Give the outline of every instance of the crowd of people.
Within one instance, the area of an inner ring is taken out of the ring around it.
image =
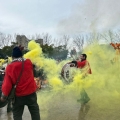
[[[46,76],[43,69],[39,69],[37,70],[35,65],[33,65],[30,59],[27,59],[23,58],[23,56],[22,51],[20,47],[15,47],[12,52],[12,62],[9,64],[7,66],[4,73],[6,74],[4,76],[0,70],[0,95],[1,95],[0,99],[0,103],[2,103],[8,104],[7,111],[8,112],[12,111],[14,120],[22,120],[23,110],[24,112],[24,106],[27,105],[30,113],[31,115],[32,120],[40,120],[40,110],[39,106],[37,102],[37,96],[36,91],[39,89],[41,89],[41,86],[44,80],[46,80]],[[83,81],[86,76],[87,78],[87,74],[92,74],[92,73],[89,62],[87,60],[87,55],[82,53],[79,59],[79,60],[69,62],[68,64],[70,64],[70,67],[75,67],[81,70],[82,71],[83,79]],[[81,96],[80,97],[77,101],[81,103],[82,106],[84,106],[90,99],[84,88],[82,88],[82,90],[80,93]],[[15,95],[15,100],[13,103],[12,100],[8,101],[8,99],[7,99],[9,95],[13,85],[15,85],[16,84]],[[20,78],[17,84],[16,83],[16,80],[18,79],[18,75]],[[63,73],[65,71],[62,71],[62,75]],[[12,102],[12,106],[11,108],[11,104]],[[6,102],[7,100],[7,103]]]

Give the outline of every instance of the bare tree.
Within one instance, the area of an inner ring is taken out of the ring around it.
[[[65,49],[67,49],[68,44],[70,40],[70,37],[67,35],[63,35],[63,36],[60,40]]]
[[[52,43],[52,36],[47,33],[45,35],[44,33],[42,34],[43,44],[46,44],[51,45]]]
[[[61,45],[61,40],[59,39],[54,39],[53,42],[54,46],[58,47],[59,46]]]
[[[82,35],[77,35],[79,36],[75,36],[73,39],[73,44],[77,47],[79,51],[82,51],[83,50],[84,40],[84,36]]]
[[[91,33],[88,35],[86,35],[86,41],[87,45],[94,44],[92,43],[97,43],[98,44],[101,38],[101,34],[97,33]]]
[[[29,35],[26,37],[30,39],[31,40],[35,40],[43,38],[42,37],[42,35],[40,34],[37,34],[33,35]]]
[[[38,40],[36,39],[41,39],[42,35],[41,37],[41,34],[35,34],[35,39]]]
[[[108,43],[119,43],[120,41],[120,30],[116,31],[114,31],[114,32],[110,30],[102,34],[101,35],[101,39],[103,39]]]
[[[0,33],[0,48],[4,47],[5,46],[9,46],[13,43],[11,42],[15,42],[15,38],[13,37],[16,37],[9,34],[7,35],[1,32]]]
[[[114,33],[114,41],[111,42],[113,42],[120,43],[120,30]]]
[[[113,31],[110,30],[102,34],[100,34],[101,38],[102,39],[103,39],[107,42],[109,43],[114,41],[115,40],[115,36],[113,32]]]

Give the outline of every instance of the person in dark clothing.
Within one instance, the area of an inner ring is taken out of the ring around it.
[[[34,65],[33,64],[34,68],[34,75],[37,81],[37,78],[40,83],[40,90],[42,86],[46,80],[46,78],[47,78],[45,73],[43,69],[44,68],[36,69],[36,66]]]
[[[2,93],[2,91],[1,91],[4,77],[5,72],[4,69],[1,69],[0,74],[0,96]],[[2,106],[7,104],[7,108],[7,112],[11,112],[12,110],[12,101],[10,99],[7,103],[6,101],[6,104],[4,103],[3,102]]]
[[[4,76],[3,75],[3,71],[0,71],[0,92],[1,90],[1,89],[3,81]]]
[[[4,76],[3,71],[2,69],[0,72],[0,96],[2,92],[1,90],[3,81]]]
[[[42,81],[40,75],[40,69],[37,69],[37,66],[33,65],[34,71],[33,69],[34,77],[34,78],[38,87],[37,91],[38,90],[41,89]]]
[[[41,80],[43,81],[46,80],[46,75],[43,69],[40,69],[39,72],[40,81]]]
[[[19,75],[21,70],[22,70],[22,61],[24,65],[23,67],[23,71],[19,81],[16,87],[15,96],[15,102],[13,104],[13,116],[14,120],[22,120],[23,110],[24,112],[24,106],[27,105],[30,113],[31,115],[32,120],[40,120],[40,114],[39,107],[37,103],[37,97],[36,92],[37,86],[34,79],[33,69],[33,65],[31,61],[28,59],[24,59],[22,56],[22,52],[20,48],[19,47],[15,47],[13,50],[12,55],[13,60],[6,68],[5,75],[2,86],[2,90],[1,101],[5,101],[7,98],[11,90],[13,85],[15,85],[17,79]]]

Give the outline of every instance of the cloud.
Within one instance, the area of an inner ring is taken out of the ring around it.
[[[11,1],[1,1],[0,8],[1,8],[0,15],[0,32],[6,33],[9,34],[14,34],[14,33],[30,35],[38,34],[46,33],[54,34],[54,29],[53,29],[55,25],[50,25],[50,21],[47,20],[46,15],[48,18],[46,11],[45,13],[45,9],[41,9],[43,8],[42,4],[46,4],[38,1],[39,0],[31,1],[30,2],[28,0],[26,1],[22,0],[22,1],[17,0],[13,0]],[[28,5],[28,1],[29,3]]]
[[[65,19],[62,19],[59,23],[57,27],[57,30],[58,34],[72,34],[72,35],[81,33],[82,32],[90,32],[99,31],[103,31],[111,29],[113,29],[120,26],[120,21],[119,23],[120,17],[120,10],[119,3],[120,5],[120,0],[115,0],[117,1],[111,0],[85,0],[84,2],[73,7],[73,8],[69,17]]]
[[[46,33],[48,32],[52,34],[54,31],[53,29],[54,25],[52,26],[44,26],[40,24],[35,25],[35,23],[31,23],[28,18],[27,20],[25,17],[23,17],[19,14],[10,13],[9,11],[9,13],[5,11],[4,11],[1,13],[0,14],[2,17],[0,19],[0,32],[2,32],[10,34],[18,33],[21,34],[25,34],[30,35],[30,34],[32,35],[37,33],[41,33],[45,32]]]
[[[60,20],[64,18],[70,14],[71,7],[72,5],[80,2],[84,0],[75,0],[73,1],[65,0],[58,1],[60,0],[51,0],[53,1],[47,0],[42,1],[38,0],[31,1],[29,0],[14,0],[8,1],[4,0],[6,1],[1,1],[0,8],[1,9],[0,12],[0,32],[8,33],[9,34],[13,33],[26,34],[30,34],[47,33],[57,36],[56,31],[56,26]]]

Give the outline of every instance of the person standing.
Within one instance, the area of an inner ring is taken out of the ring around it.
[[[81,54],[80,59],[81,60],[76,61],[72,61],[71,64],[72,62],[71,67],[75,67],[74,66],[78,68],[79,70],[80,68],[83,76],[82,78],[84,81],[84,79],[88,74],[92,74],[91,68],[89,62],[87,60],[87,55],[85,54]],[[79,102],[83,105],[87,103],[90,99],[84,88],[83,87],[80,93],[81,97],[81,98],[77,100]]]
[[[23,69],[22,74],[18,83],[16,87],[15,94],[15,102],[13,104],[13,116],[14,120],[22,120],[23,110],[24,112],[24,106],[27,105],[30,113],[31,115],[32,120],[40,120],[40,112],[39,107],[37,103],[37,97],[36,92],[37,86],[34,79],[33,69],[33,65],[31,61],[29,59],[25,59],[21,56],[23,56],[22,51],[20,47],[14,47],[12,53],[12,61],[6,68],[5,76],[3,82],[2,86],[2,90],[1,101],[5,101],[7,98],[11,90],[13,85],[15,85],[16,81],[17,80],[20,73],[22,69],[22,62],[23,64]]]
[[[2,105],[2,107],[6,105],[7,103],[7,112],[11,112],[12,110],[12,103],[11,105],[12,101],[10,100],[3,102],[0,103],[0,108]],[[0,70],[0,96],[2,93],[1,88],[2,90],[2,85],[5,73],[5,69],[6,68]]]
[[[77,67],[80,68],[83,74],[83,80],[88,74],[92,74],[92,73],[89,62],[87,60],[87,55],[85,54],[81,54],[80,59],[81,60],[77,62]],[[80,93],[81,97],[82,98],[77,100],[79,103],[80,101],[82,105],[81,110],[83,108],[85,104],[89,102],[90,99],[87,93],[83,87]]]

